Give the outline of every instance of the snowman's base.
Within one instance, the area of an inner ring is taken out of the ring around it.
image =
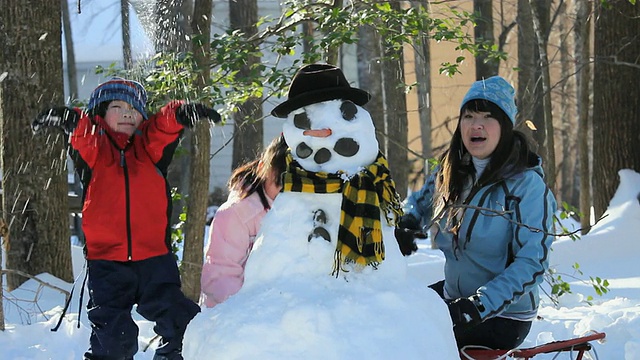
[[[377,278],[373,273],[360,277],[351,277],[349,282],[328,276],[324,279],[287,279],[279,282],[244,288],[225,302],[212,309],[207,309],[195,319],[189,328],[199,330],[187,331],[185,339],[185,359],[214,357],[225,359],[344,359],[355,358],[378,359],[408,358],[419,359],[424,358],[455,359],[458,355],[447,308],[438,295],[426,287],[400,279],[396,282],[371,280]]]

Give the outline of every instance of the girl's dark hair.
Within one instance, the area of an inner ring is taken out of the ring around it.
[[[466,199],[462,199],[465,183],[470,175],[476,182],[478,187],[497,182],[511,175],[522,171],[531,165],[531,157],[538,157],[531,152],[529,141],[523,133],[514,129],[513,123],[502,109],[490,101],[480,99],[467,102],[460,110],[458,125],[454,133],[448,149],[441,158],[440,168],[436,182],[436,190],[437,196],[434,200],[434,215],[438,215],[449,205],[461,203]],[[501,133],[497,147],[491,155],[490,161],[479,179],[476,179],[475,169],[468,151],[463,144],[460,126],[460,121],[465,111],[474,112],[489,112],[493,118],[497,119],[500,125]],[[454,208],[447,211],[448,225],[455,234],[458,227],[453,220],[457,218],[460,208]]]
[[[275,181],[278,186],[282,186],[282,175],[286,169],[286,153],[288,148],[282,133],[269,144],[258,158],[242,165],[234,170],[227,184],[230,191],[238,191],[240,199],[244,199],[257,191],[265,210],[270,208],[263,186],[275,173]]]

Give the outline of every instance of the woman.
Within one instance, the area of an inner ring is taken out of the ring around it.
[[[504,349],[514,348],[521,344],[529,331],[539,304],[538,288],[548,267],[550,246],[553,240],[552,229],[556,203],[553,195],[545,183],[539,157],[531,151],[524,135],[514,129],[516,110],[513,87],[503,78],[496,76],[473,83],[462,102],[458,126],[437,170],[421,190],[411,195],[407,200],[400,227],[419,231],[421,221],[432,222],[431,234],[437,246],[445,255],[445,280],[430,286],[444,298],[451,314],[457,346],[475,345]],[[411,230],[396,233],[410,236]]]
[[[281,174],[286,170],[286,163],[285,158],[287,147],[284,137],[280,135],[267,147],[259,158],[237,168],[232,174],[228,182],[230,193],[228,199],[218,210],[211,224],[210,239],[201,276],[201,285],[204,306],[213,307],[239,291],[244,281],[244,267],[252,248],[254,239],[259,230],[262,219],[267,212],[282,186]]]

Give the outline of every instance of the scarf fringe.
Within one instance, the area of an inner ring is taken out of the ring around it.
[[[371,262],[367,264],[363,264],[359,263],[355,260],[346,257],[343,262],[342,256],[342,252],[336,249],[334,253],[334,260],[333,269],[331,275],[337,278],[339,277],[339,273],[342,272],[346,273],[351,272],[343,265],[355,264],[355,270],[359,271],[363,269],[367,266],[371,266],[375,270],[377,270],[378,266],[381,262]]]
[[[348,245],[344,244],[339,240],[334,253],[334,260],[333,269],[331,274],[337,278],[340,272],[349,272],[344,265],[354,265],[356,271],[359,271],[370,265],[374,270],[384,261],[385,257],[384,244],[382,240],[382,229],[362,229],[361,236],[357,238],[358,248],[359,246],[358,252],[353,251]],[[373,255],[369,256],[362,255],[365,236],[373,239]]]

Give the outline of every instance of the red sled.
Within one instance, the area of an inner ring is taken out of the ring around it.
[[[566,352],[576,352],[575,360],[582,360],[584,353],[591,350],[591,341],[598,341],[604,339],[607,334],[600,332],[595,332],[590,335],[564,340],[556,341],[529,348],[506,350],[480,349],[466,348],[460,349],[460,356],[462,360],[492,360],[505,359],[509,357],[517,359],[529,360],[539,354]]]

